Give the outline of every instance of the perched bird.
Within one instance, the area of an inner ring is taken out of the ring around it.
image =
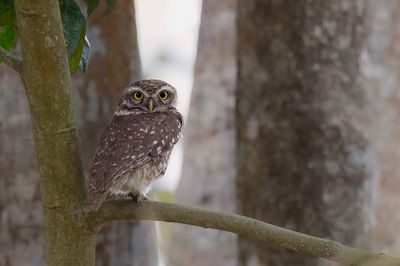
[[[118,106],[111,121],[106,127],[102,135],[93,160],[89,175],[90,182],[89,195],[84,207],[85,211],[97,210],[109,195],[128,195],[134,198],[139,202],[148,198],[147,194],[156,179],[164,174],[167,168],[169,157],[173,147],[180,138],[183,123],[182,116],[176,109],[177,95],[176,89],[164,81],[151,79],[134,82],[124,90]]]

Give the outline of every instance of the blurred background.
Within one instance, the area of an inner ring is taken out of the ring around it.
[[[179,97],[178,108],[185,117],[184,138],[174,150],[166,175],[156,184],[151,197],[156,200],[173,201],[251,216],[286,228],[338,241],[349,245],[381,251],[400,256],[400,127],[400,0],[273,1],[259,0],[238,1],[232,0],[119,0],[112,13],[104,18],[100,7],[90,19],[88,36],[92,46],[89,69],[86,74],[78,73],[73,74],[75,112],[80,135],[82,157],[85,170],[89,167],[100,133],[111,117],[122,90],[132,79],[155,78],[164,80],[177,88]],[[110,223],[98,236],[96,265],[172,265],[249,265],[335,265],[325,261],[238,237],[229,233],[182,225],[148,222],[125,221]],[[38,177],[28,106],[21,82],[13,71],[0,64],[0,266],[45,265],[44,241]]]

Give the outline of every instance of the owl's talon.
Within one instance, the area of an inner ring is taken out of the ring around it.
[[[136,199],[137,201],[137,203],[139,203],[143,201],[150,200],[150,199],[147,195],[141,194],[139,194]]]
[[[131,197],[133,199],[131,200],[136,200],[138,196],[138,195],[132,193],[128,193],[128,197]]]

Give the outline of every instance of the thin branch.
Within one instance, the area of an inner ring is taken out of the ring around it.
[[[88,225],[92,228],[97,228],[107,221],[132,219],[139,220],[152,220],[185,224],[227,231],[238,234],[246,238],[260,241],[264,241],[274,245],[290,249],[298,252],[328,259],[339,263],[343,265],[362,266],[400,266],[400,258],[394,257],[381,253],[374,253],[346,246],[334,241],[324,239],[300,233],[279,227],[254,219],[239,215],[213,211],[203,208],[194,207],[186,205],[152,201],[148,201],[137,204],[129,200],[106,201],[100,210],[94,213],[87,214],[85,218]]]
[[[12,54],[6,50],[0,47],[0,63],[3,63],[10,67],[16,71],[21,74],[22,72],[22,61]]]

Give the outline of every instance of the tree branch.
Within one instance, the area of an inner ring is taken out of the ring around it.
[[[185,224],[227,231],[238,234],[253,240],[264,241],[274,245],[290,249],[299,252],[328,259],[339,263],[343,265],[361,266],[396,266],[400,265],[400,258],[394,257],[381,253],[374,253],[346,246],[334,241],[322,239],[275,226],[255,219],[239,215],[213,211],[202,208],[179,204],[152,201],[148,201],[137,204],[129,200],[116,200],[105,202],[98,212],[86,214],[85,220],[92,229],[100,227],[104,223],[109,221],[130,219],[141,220],[152,220]]]
[[[3,63],[10,67],[16,71],[21,74],[22,72],[22,61],[12,54],[6,50],[0,47],[0,63]]]

